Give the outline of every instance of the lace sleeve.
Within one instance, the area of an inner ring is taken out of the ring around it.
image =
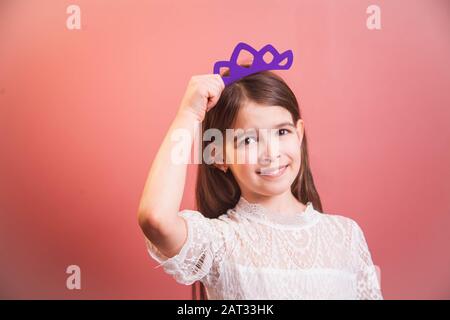
[[[378,280],[376,268],[373,263],[369,249],[363,232],[359,225],[353,220],[352,237],[352,241],[354,261],[354,267],[356,268],[357,276],[357,299],[364,300],[381,300],[383,299],[379,280]]]
[[[193,210],[183,210],[177,213],[187,221],[187,238],[179,253],[174,256],[169,258],[160,252],[154,244],[147,238],[145,238],[148,254],[159,263],[155,268],[162,266],[166,273],[173,276],[178,283],[189,285],[201,279],[206,276],[214,265],[220,263],[227,253],[232,235],[232,229],[225,221],[217,219],[211,219],[203,216],[200,212]]]

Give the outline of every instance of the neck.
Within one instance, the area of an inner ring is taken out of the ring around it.
[[[270,211],[284,216],[291,216],[299,212],[303,212],[305,210],[306,206],[294,197],[289,188],[287,191],[281,194],[268,196],[255,193],[247,192],[241,194],[245,199],[251,203],[257,203],[263,206]]]

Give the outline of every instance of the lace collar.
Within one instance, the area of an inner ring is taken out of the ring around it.
[[[286,217],[271,211],[259,203],[251,203],[242,196],[241,196],[235,207],[231,210],[240,216],[271,226],[284,229],[296,229],[312,225],[320,219],[320,214],[313,207],[312,202],[308,202],[304,211],[299,212],[292,216]]]

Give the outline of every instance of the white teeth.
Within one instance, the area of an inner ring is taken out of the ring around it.
[[[283,167],[280,167],[276,169],[265,169],[263,168],[261,169],[259,174],[262,175],[276,175],[286,166],[281,166]]]
[[[266,175],[266,176],[270,175],[274,175],[278,174],[279,170],[277,170],[277,171],[269,173],[261,173],[261,175]]]

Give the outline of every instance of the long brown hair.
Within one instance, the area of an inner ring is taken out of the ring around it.
[[[244,77],[225,87],[215,107],[206,113],[202,126],[201,137],[206,130],[212,128],[220,130],[225,138],[227,128],[233,128],[239,109],[248,101],[263,105],[284,107],[290,112],[295,124],[301,117],[299,106],[295,95],[281,77],[270,71],[264,71]],[[196,209],[209,218],[216,218],[237,204],[241,195],[239,186],[230,169],[225,173],[211,164],[207,164],[203,162],[198,166],[196,186]],[[292,194],[302,203],[312,202],[314,209],[323,213],[320,198],[315,186],[309,162],[306,132],[305,130],[301,146],[301,166],[298,174],[291,187]],[[192,285],[192,297],[195,301],[197,293],[196,284],[199,283],[199,300],[207,300],[205,287],[199,280]],[[204,149],[211,141],[202,141],[201,155]],[[221,75],[225,76],[229,74],[227,72]],[[246,63],[243,67],[250,67]]]

